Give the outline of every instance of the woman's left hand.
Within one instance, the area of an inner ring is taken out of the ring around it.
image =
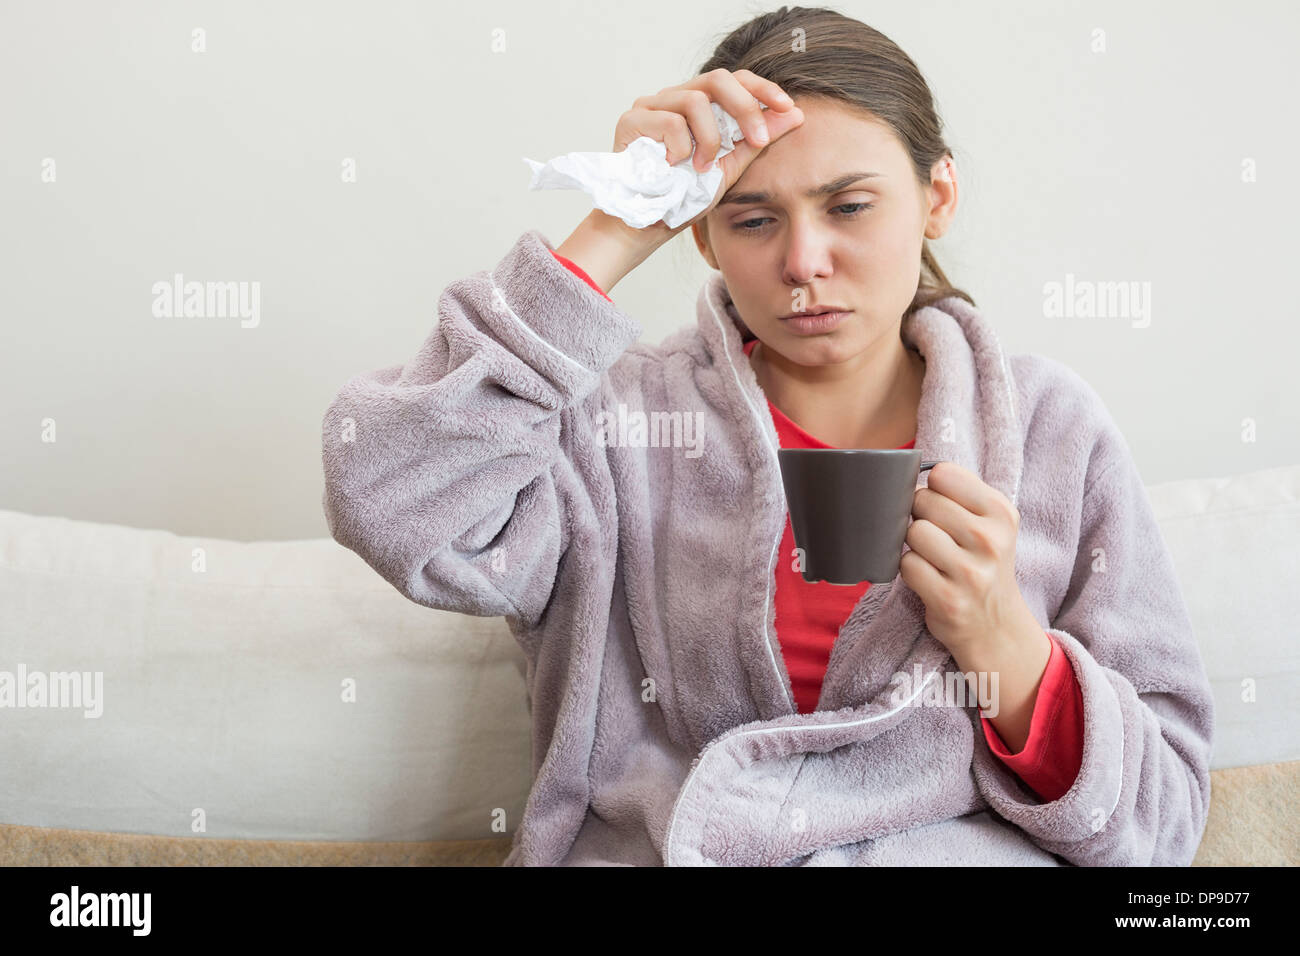
[[[900,577],[925,603],[927,629],[956,656],[991,643],[1001,636],[1019,633],[1032,615],[1020,592],[1015,575],[1015,552],[1020,520],[1019,512],[1003,494],[957,463],[944,461],[929,470],[928,487],[915,490],[911,524],[904,539],[910,549],[901,556]]]

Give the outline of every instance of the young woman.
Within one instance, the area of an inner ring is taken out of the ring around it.
[[[451,283],[439,299],[439,321],[414,360],[349,380],[324,415],[325,508],[332,534],[414,602],[465,614],[505,616],[524,651],[533,724],[533,785],[507,864],[1190,864],[1207,820],[1213,699],[1172,565],[1126,442],[1095,391],[1062,363],[1037,355],[1004,356],[991,323],[943,275],[926,242],[943,235],[957,210],[957,179],[927,85],[912,60],[877,30],[827,9],[780,8],[732,31],[693,80],[637,100],[616,126],[615,150],[647,134],[706,169],[719,145],[709,102],[735,115],[747,135],[720,163],[725,178],[712,206],[687,225],[714,274],[699,293],[697,321],[654,346],[638,342],[642,327],[607,295],[620,279],[676,233],[661,223],[638,231],[596,210],[558,248],[530,229],[494,268]],[[776,453],[778,447],[916,448],[939,463],[916,492],[899,575],[892,583],[849,587],[804,582],[798,568]],[[647,438],[626,423],[660,413],[695,423],[694,448]],[[953,687],[996,692],[952,700]]]

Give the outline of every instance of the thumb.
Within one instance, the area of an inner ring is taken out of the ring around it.
[[[767,124],[772,142],[786,133],[802,124],[805,116],[799,107],[795,106],[790,109],[781,111],[770,108],[762,112]]]

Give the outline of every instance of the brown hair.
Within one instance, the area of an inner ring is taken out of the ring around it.
[[[837,101],[890,126],[909,154],[919,182],[928,187],[932,165],[951,153],[942,137],[941,126],[928,85],[913,60],[889,38],[868,25],[828,8],[783,7],[756,17],[727,34],[699,70],[700,75],[722,68],[732,72],[744,69],[775,83],[791,97],[817,97]],[[951,295],[976,305],[967,293],[952,286],[929,248],[928,240],[923,240],[921,273],[917,291],[907,314]]]

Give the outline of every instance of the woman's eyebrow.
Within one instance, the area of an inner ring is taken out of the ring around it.
[[[834,194],[862,180],[883,175],[877,172],[851,172],[805,192],[805,196],[811,199]],[[719,201],[719,206],[726,204],[757,204],[773,202],[775,196],[765,191],[751,191],[742,193],[730,192]]]

